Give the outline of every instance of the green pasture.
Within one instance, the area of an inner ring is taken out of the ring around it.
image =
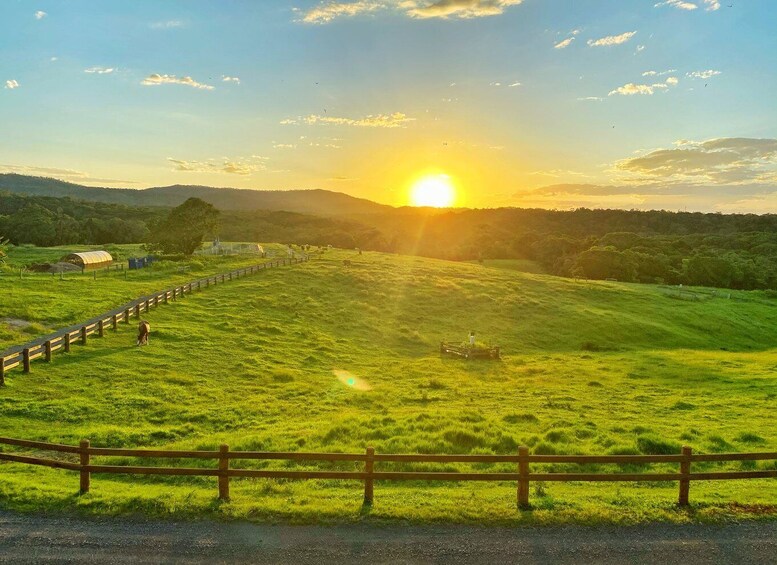
[[[625,454],[678,452],[682,444],[698,452],[777,451],[777,301],[766,293],[742,292],[692,302],[655,286],[571,280],[489,266],[364,252],[329,251],[305,264],[266,271],[203,291],[147,313],[152,329],[150,346],[135,348],[134,324],[56,356],[51,366],[35,361],[30,375],[11,370],[0,394],[1,435],[74,444],[88,437],[94,446],[212,449],[225,442],[234,450],[361,452],[370,446],[383,453],[514,453],[525,444],[535,453]],[[93,514],[140,513],[157,516],[212,516],[293,522],[397,519],[468,522],[517,523],[684,521],[752,518],[777,515],[777,480],[692,482],[690,510],[676,508],[677,483],[548,483],[531,487],[531,511],[516,511],[515,485],[508,483],[376,483],[374,506],[362,508],[362,484],[337,481],[306,482],[232,479],[232,501],[219,504],[214,477],[165,478],[94,475],[91,493],[79,497],[77,473],[0,463],[0,505],[6,508],[78,511]],[[102,311],[142,293],[192,278],[171,265],[128,279],[82,277],[64,281],[3,276],[2,317],[27,319],[41,328],[55,328]],[[439,340],[463,340],[473,328],[479,341],[502,346],[503,361],[468,361],[439,357]],[[514,470],[508,465],[403,465],[376,469],[460,470]],[[694,470],[774,468],[773,463],[694,464]],[[227,262],[203,261],[197,275],[225,270]],[[241,464],[248,467],[305,468],[283,461]],[[585,470],[617,472],[618,466],[596,465]],[[655,465],[652,470],[677,470],[675,465]],[[209,465],[213,463],[185,461],[179,466]],[[354,469],[350,463],[318,467]],[[2,341],[23,336],[6,331]],[[122,457],[113,463],[138,463]],[[581,468],[557,465],[554,470]]]

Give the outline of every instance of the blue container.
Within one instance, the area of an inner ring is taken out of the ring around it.
[[[130,270],[134,270],[137,269],[142,268],[142,264],[140,265],[138,264],[138,260],[135,258],[129,258],[128,262],[128,266]]]

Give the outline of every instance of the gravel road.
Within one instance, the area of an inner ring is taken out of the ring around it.
[[[0,563],[251,563],[336,564],[493,563],[599,563],[614,564],[679,563],[686,565],[717,563],[777,563],[777,522],[761,522],[715,526],[701,525],[680,526],[657,524],[634,527],[506,527],[369,525],[311,526],[260,525],[245,523],[136,521],[123,518],[87,519],[63,516],[51,517],[0,512]]]

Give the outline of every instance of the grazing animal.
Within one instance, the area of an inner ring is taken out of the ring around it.
[[[150,326],[149,322],[144,320],[139,323],[138,330],[137,346],[144,345],[148,345],[149,341]]]
[[[343,260],[343,265],[346,267],[350,267],[352,266],[352,262],[349,260]]]

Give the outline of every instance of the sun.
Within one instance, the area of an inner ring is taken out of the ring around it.
[[[411,201],[413,206],[425,206],[442,208],[452,206],[455,200],[456,194],[455,188],[451,179],[448,175],[442,174],[436,174],[432,175],[427,175],[422,177],[414,183],[411,189]]]

